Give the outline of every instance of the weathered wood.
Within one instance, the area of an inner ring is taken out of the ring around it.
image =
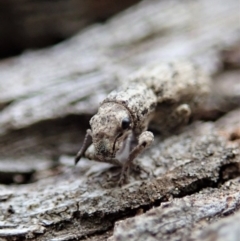
[[[168,202],[165,202],[145,213],[116,223],[113,236],[107,240],[112,241],[119,240],[117,241],[134,240],[138,241],[149,240],[239,240],[239,232],[237,227],[239,224],[239,210],[238,214],[224,221],[224,217],[230,214],[236,210],[240,200],[239,185],[240,178],[237,178],[227,182],[219,188],[207,188],[195,194],[181,198],[176,198]],[[213,223],[222,216],[222,221],[215,224]],[[231,224],[234,228],[232,229]]]
[[[201,122],[194,122],[179,133],[164,139],[157,137],[153,146],[135,161],[150,173],[131,173],[129,184],[120,188],[112,181],[119,171],[118,167],[112,167],[106,164],[81,160],[77,167],[73,166],[73,157],[78,149],[86,128],[89,117],[96,111],[99,101],[124,78],[135,69],[149,63],[179,57],[191,57],[214,77],[214,92],[223,94],[228,99],[221,105],[222,113],[229,111],[229,100],[235,97],[237,107],[239,94],[239,69],[227,72],[222,69],[223,63],[221,52],[235,45],[240,39],[238,16],[238,1],[208,1],[204,0],[192,1],[154,1],[143,2],[102,25],[95,25],[66,42],[45,50],[27,53],[0,63],[0,160],[12,185],[0,185],[0,238],[11,240],[76,240],[80,239],[93,240],[105,240],[111,236],[110,240],[133,240],[137,237],[149,240],[175,240],[179,238],[197,240],[210,237],[212,231],[220,233],[221,224],[218,220],[235,212],[239,205],[239,189],[240,157],[239,151],[240,109],[230,112],[218,120]],[[234,222],[236,216],[230,217],[227,222]],[[218,108],[212,103],[211,110]],[[30,179],[21,179],[30,174]],[[20,185],[25,180],[30,183]],[[23,164],[16,164],[17,159]]]
[[[125,217],[134,215],[141,210],[146,210],[165,202],[173,197],[181,198],[188,194],[196,193],[190,199],[186,196],[186,202],[190,204],[192,199],[200,199],[196,204],[196,208],[192,207],[188,218],[182,218],[186,225],[181,225],[182,233],[187,231],[182,227],[187,225],[190,232],[193,225],[198,223],[201,219],[227,213],[229,209],[233,212],[239,204],[239,180],[235,181],[230,185],[224,183],[240,174],[240,160],[238,140],[229,141],[230,134],[225,130],[223,135],[221,128],[217,128],[213,123],[198,123],[191,126],[181,134],[169,138],[163,141],[156,140],[156,145],[136,161],[140,163],[152,174],[149,178],[146,174],[138,175],[131,174],[131,183],[122,188],[112,187],[108,181],[110,174],[114,175],[114,170],[104,169],[101,163],[97,163],[93,166],[91,162],[83,160],[76,169],[62,167],[62,174],[47,178],[31,184],[19,186],[1,186],[1,225],[0,236],[5,237],[31,236],[36,240],[67,240],[75,237],[79,238],[90,235],[96,232],[107,230],[113,226],[114,221]],[[234,118],[230,115],[224,118],[224,123],[233,126],[232,120],[238,118],[239,111],[232,114]],[[166,239],[175,238],[174,233],[167,234]],[[159,217],[165,229],[171,228]],[[229,196],[237,196],[229,205]],[[240,128],[240,122],[235,123],[235,128]],[[124,238],[128,233],[126,229],[126,233],[121,232]],[[172,223],[179,222],[172,217]],[[134,227],[131,232],[139,232]],[[157,234],[161,235],[161,230],[156,230]],[[190,217],[194,214],[195,219]],[[59,239],[52,238],[57,236]],[[208,189],[211,187],[216,189]],[[183,211],[183,208],[179,207]]]
[[[214,241],[218,240],[219,241],[231,240],[232,241],[238,241],[239,239],[239,229],[240,213],[238,210],[235,215],[219,220],[215,223],[210,224],[209,226],[202,231],[196,231],[197,234],[195,240],[197,239],[199,240]],[[231,196],[227,197],[229,203],[231,203],[230,205],[231,207],[232,203],[234,207],[234,199],[237,197],[234,195],[235,196]],[[230,206],[230,213],[232,211]]]

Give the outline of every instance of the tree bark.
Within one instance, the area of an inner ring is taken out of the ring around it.
[[[142,2],[105,23],[92,26],[70,39],[60,44],[44,50],[27,52],[15,58],[0,61],[0,163],[1,167],[0,204],[0,240],[112,240],[220,240],[231,236],[232,240],[237,240],[239,231],[236,225],[239,219],[240,157],[239,148],[240,128],[239,89],[239,58],[235,57],[240,39],[239,4],[238,0],[224,1],[152,1]],[[207,107],[209,114],[200,121],[195,121],[180,132],[164,139],[156,134],[155,145],[134,161],[149,172],[131,172],[129,183],[121,188],[111,181],[117,174],[120,168],[84,159],[74,168],[74,157],[84,137],[89,118],[96,112],[99,102],[131,72],[149,63],[176,58],[191,58],[199,64],[213,77],[212,98]]]

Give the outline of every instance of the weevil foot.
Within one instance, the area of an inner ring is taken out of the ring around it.
[[[136,147],[132,150],[127,161],[124,164],[122,168],[120,178],[118,184],[120,186],[121,186],[129,180],[129,173],[131,168],[136,170],[137,165],[136,167],[133,163],[133,160],[139,155],[148,147],[152,144],[154,140],[154,135],[151,133],[153,132],[145,131],[139,137],[138,143]],[[138,172],[140,169],[140,171],[142,170],[146,172],[142,167],[141,169],[139,165],[138,168]]]

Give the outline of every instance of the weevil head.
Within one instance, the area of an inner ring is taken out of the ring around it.
[[[99,159],[104,161],[105,158],[116,158],[116,154],[124,148],[125,141],[132,132],[133,124],[129,113],[127,109],[119,104],[113,103],[107,103],[102,105],[99,109],[98,113],[91,118],[90,122],[92,139],[95,150],[95,154]]]

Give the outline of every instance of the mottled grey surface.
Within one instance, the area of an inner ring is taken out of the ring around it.
[[[118,167],[111,167],[107,164],[81,160],[77,167],[73,166],[74,156],[79,148],[90,118],[106,95],[118,85],[118,79],[124,79],[132,71],[152,62],[182,57],[190,57],[200,64],[208,73],[219,75],[213,77],[215,85],[225,83],[221,90],[227,90],[228,97],[239,96],[239,70],[224,71],[221,51],[233,46],[240,39],[238,1],[212,1],[200,0],[191,2],[157,1],[142,1],[139,5],[103,24],[92,26],[66,42],[41,51],[27,52],[18,57],[0,62],[0,145],[1,175],[0,196],[0,239],[37,240],[105,240],[110,236],[121,239],[130,233],[141,234],[143,230],[128,230],[119,234],[119,230],[127,223],[129,228],[140,222],[148,221],[146,225],[149,240],[160,237],[176,240],[180,237],[198,240],[202,237],[209,238],[208,234],[212,229],[219,233],[217,221],[230,214],[229,223],[236,218],[231,219],[231,214],[237,212],[239,205],[239,142],[240,134],[239,109],[228,113],[220,119],[207,117],[204,122],[195,122],[177,134],[171,135],[165,139],[156,134],[154,145],[135,161],[148,172],[131,172],[128,184],[120,188],[113,180],[119,172]],[[235,237],[239,234],[234,229],[220,229],[229,232]],[[114,227],[116,221],[123,221],[118,226]],[[163,213],[168,221],[164,222]]]
[[[166,229],[180,229],[180,233],[186,234],[185,225],[191,232],[191,225],[197,224],[203,217],[213,217],[230,209],[232,213],[239,206],[239,180],[234,184],[223,184],[228,180],[239,174],[239,166],[240,160],[238,143],[234,141],[229,141],[227,136],[222,135],[220,130],[210,123],[199,123],[189,127],[189,129],[177,136],[170,137],[164,141],[156,140],[155,145],[140,158],[136,162],[148,169],[152,175],[147,176],[143,172],[141,175],[132,173],[130,183],[120,188],[113,183],[109,182],[110,175],[114,175],[114,169],[103,167],[101,163],[92,163],[83,160],[76,169],[63,167],[61,174],[43,179],[31,184],[18,186],[1,186],[1,230],[0,235],[7,236],[31,235],[37,240],[46,240],[53,236],[62,237],[66,235],[81,237],[111,228],[115,221],[125,216],[133,215],[142,209],[146,210],[167,200],[171,201],[171,197],[179,197],[180,202],[187,202],[187,209],[190,215],[179,220],[178,214],[171,214],[171,209],[175,210],[174,205],[165,213],[170,216],[173,224],[166,225],[162,216],[162,211],[159,211],[161,215],[155,217],[161,221],[164,228],[154,225],[155,220],[151,215],[152,211],[148,214],[150,219],[139,216],[140,220],[135,222],[146,221],[151,229],[149,231],[161,236],[166,232],[166,237],[170,238],[172,231],[167,232]],[[197,207],[188,207],[191,202],[183,196],[197,192],[191,197],[199,200],[194,203]],[[135,221],[132,226],[128,223],[129,233],[133,232],[141,236],[142,228],[134,229]],[[227,197],[232,195],[236,198],[230,208]],[[119,230],[123,241],[128,233],[127,229],[124,233]],[[178,212],[184,212],[185,208],[177,207]],[[118,238],[118,227],[114,234]],[[234,126],[239,128],[240,121]],[[216,189],[207,189],[212,186]],[[175,221],[174,215],[178,217]],[[148,227],[143,223],[143,227]]]

